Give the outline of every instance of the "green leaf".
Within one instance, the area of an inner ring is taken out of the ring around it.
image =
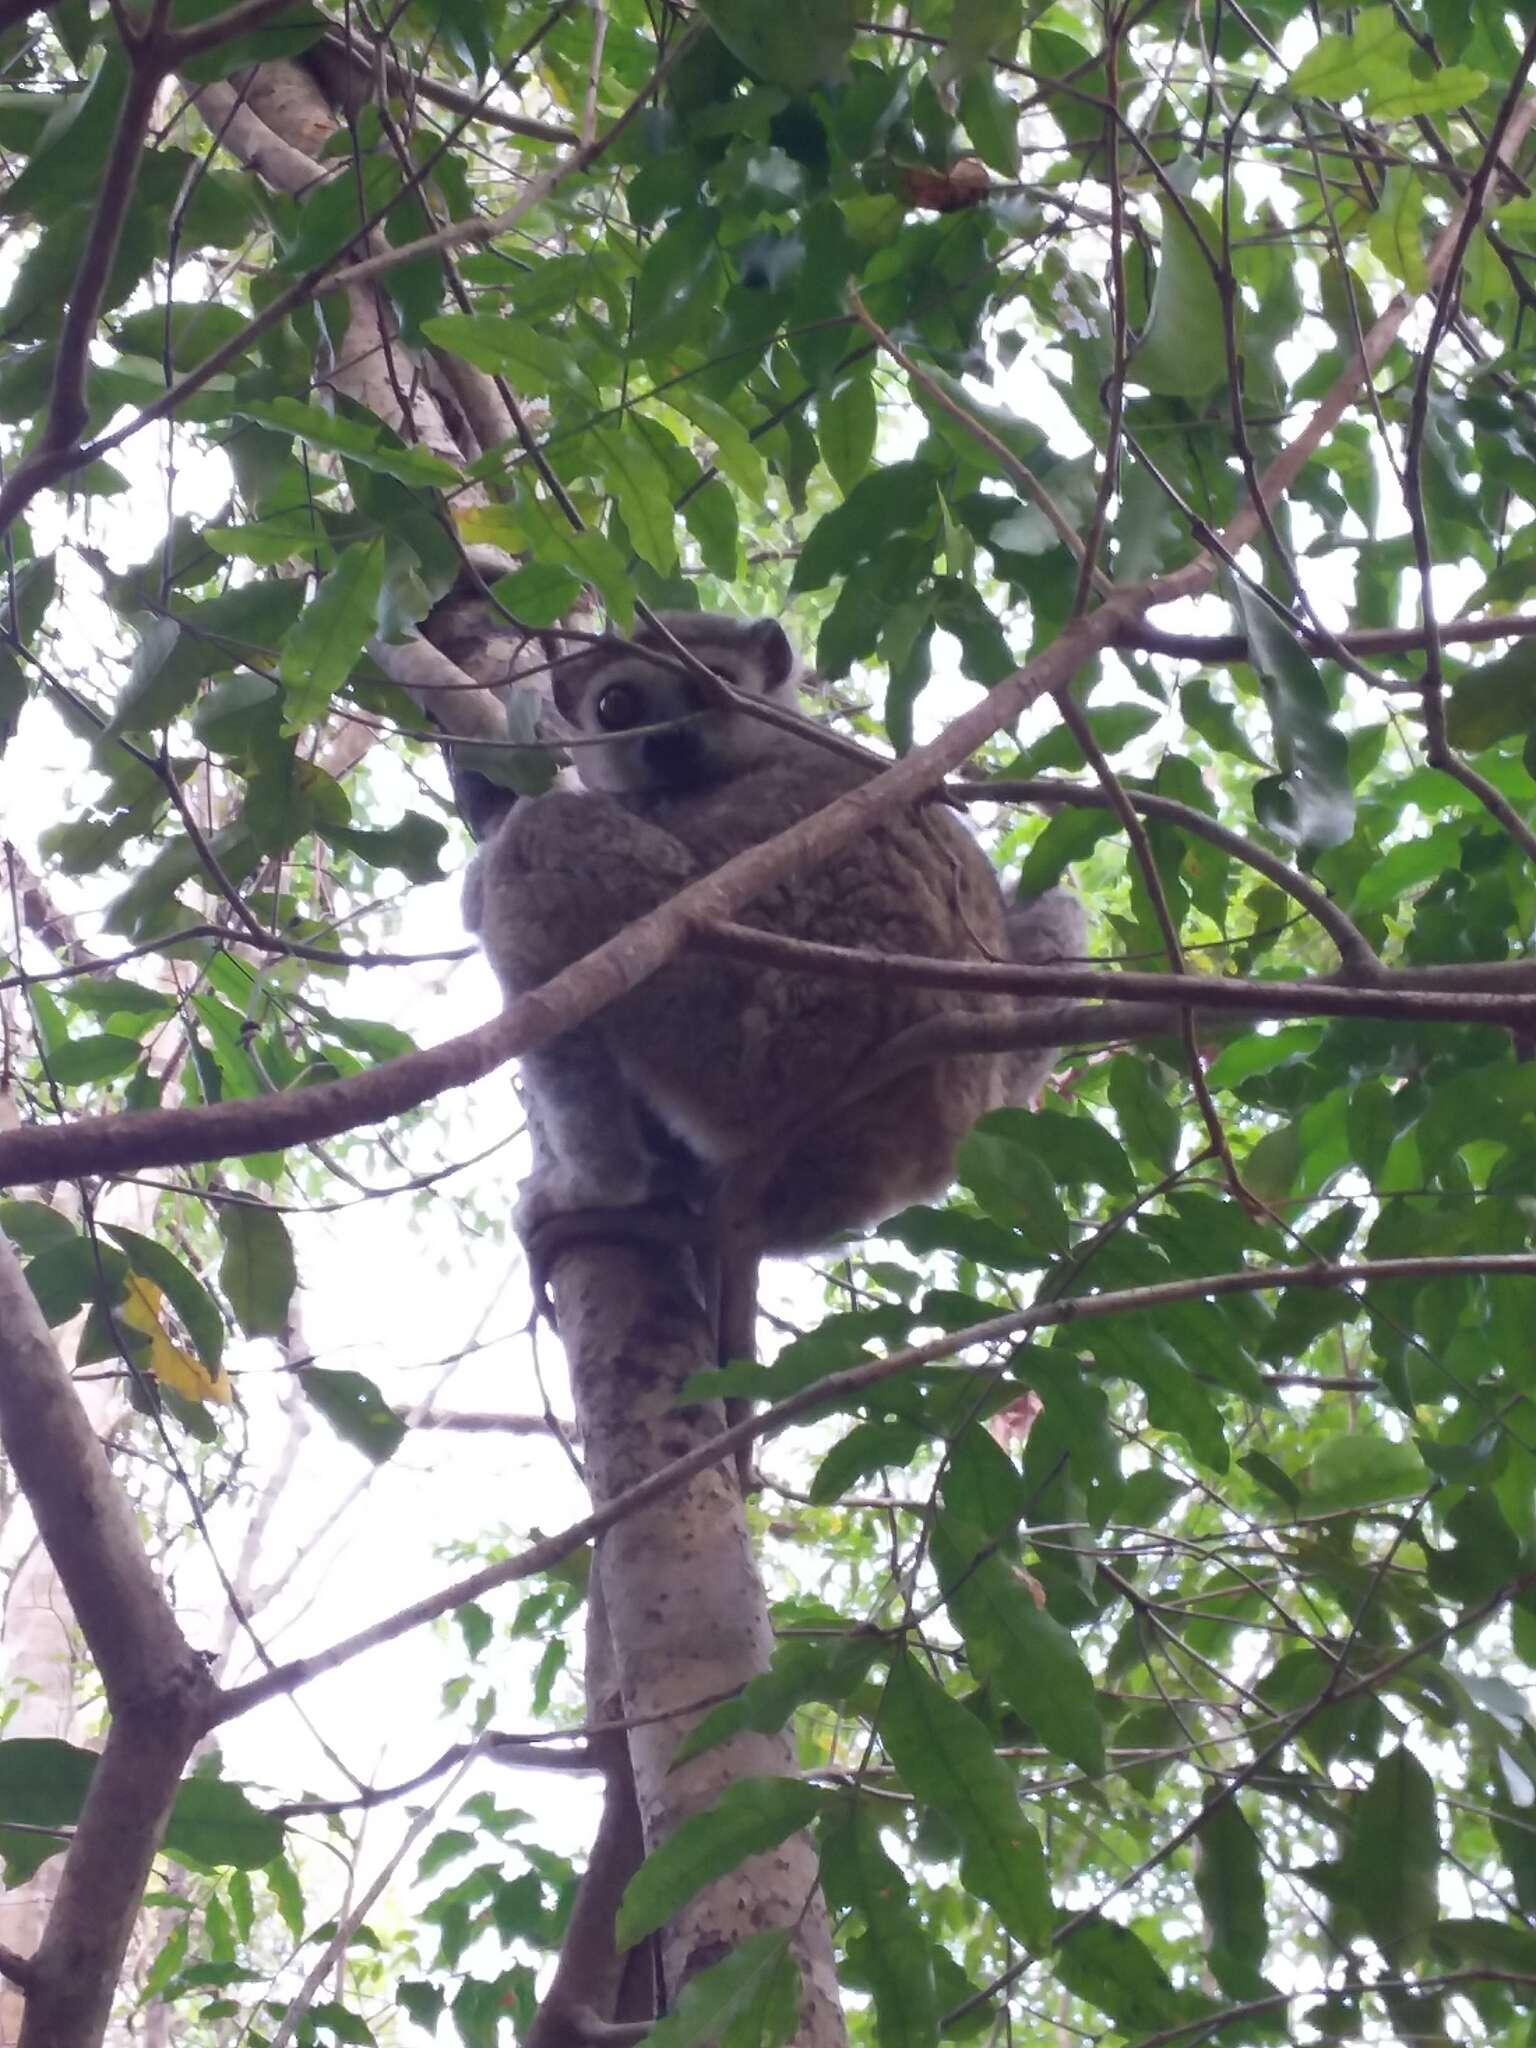
[[[1234,2001],[1263,1995],[1262,1969],[1269,1944],[1261,1844],[1234,1797],[1219,1797],[1201,1820],[1194,1838],[1195,1886],[1208,1929],[1208,1952],[1213,1976]]]
[[[281,1336],[287,1327],[290,1306],[298,1274],[286,1225],[278,1212],[254,1200],[222,1203],[218,1211],[219,1230],[225,1247],[219,1270],[219,1283],[247,1337]]]
[[[21,1833],[18,1829],[68,1831],[78,1821],[98,1760],[95,1753],[49,1737],[0,1741],[0,1853],[5,1859],[7,1883],[23,1882],[44,1860],[68,1846],[67,1834]],[[163,1845],[167,1854],[201,1868],[256,1868],[271,1863],[283,1850],[282,1823],[255,1807],[241,1786],[202,1774],[183,1781],[177,1791]]]
[[[925,1433],[906,1423],[862,1423],[831,1448],[817,1469],[808,1494],[813,1505],[826,1505],[838,1499],[858,1482],[882,1470],[903,1468],[910,1464],[927,1441]]]
[[[27,1264],[26,1279],[45,1321],[54,1329],[98,1298],[110,1304],[119,1298],[128,1276],[128,1260],[112,1246],[94,1245],[82,1236],[71,1236],[46,1246]]]
[[[674,2009],[645,2032],[646,2048],[706,2048],[706,2044],[719,2044],[719,2048],[780,2048],[794,2039],[798,2024],[801,1989],[799,1972],[789,1952],[789,1932],[771,1929],[744,1938],[719,1962],[687,1978]]]
[[[1132,351],[1128,367],[1130,379],[1161,396],[1201,398],[1229,378],[1222,293],[1213,266],[1221,261],[1221,230],[1209,210],[1186,198],[1181,208],[1164,195],[1159,198],[1163,237],[1147,322]]]
[[[297,732],[321,718],[353,670],[374,630],[385,565],[385,540],[381,536],[349,546],[282,640],[277,668],[287,692],[286,731]]]
[[[860,368],[836,381],[831,391],[817,403],[818,438],[824,462],[845,499],[867,471],[874,452],[878,423],[878,412],[872,379]]]
[[[1234,581],[1233,595],[1249,644],[1249,658],[1260,677],[1270,717],[1281,774],[1254,787],[1258,816],[1270,829],[1308,853],[1343,844],[1354,831],[1354,802],[1349,776],[1347,742],[1334,722],[1333,705],[1316,666],[1284,621],[1246,583]]]
[[[379,423],[370,423],[285,396],[265,401],[242,400],[233,414],[298,438],[307,446],[342,455],[348,460],[411,485],[453,488],[461,482],[459,470],[450,462],[424,448],[405,444]]]
[[[1294,95],[1339,100],[1366,91],[1373,78],[1407,70],[1416,46],[1387,5],[1362,8],[1352,33],[1324,35],[1290,75],[1290,90]]]
[[[0,1741],[0,1850],[7,1886],[25,1882],[48,1858],[68,1848],[69,1834],[80,1813],[97,1760],[94,1753],[53,1738],[19,1738]]]
[[[676,568],[677,556],[671,493],[666,471],[656,452],[642,435],[630,429],[593,428],[588,437],[603,454],[602,480],[613,494],[632,543],[642,558],[663,576]]]
[[[322,16],[301,0],[292,0],[244,34],[227,36],[183,67],[190,78],[199,83],[227,76],[230,72],[297,55],[321,39],[326,25]],[[222,0],[178,0],[171,18],[176,29],[188,29],[226,12]]]
[[[1434,1787],[1428,1773],[1408,1749],[1399,1745],[1377,1764],[1369,1785],[1353,1807],[1348,1844],[1339,1866],[1339,1880],[1371,1935],[1390,1957],[1398,1957],[1404,1944],[1416,1944],[1438,1918],[1438,1872],[1441,1854]]]
[[[1314,1025],[1295,1025],[1250,1033],[1233,1041],[1209,1064],[1208,1077],[1212,1088],[1225,1089],[1237,1087],[1244,1081],[1295,1061],[1305,1061],[1314,1053],[1322,1037],[1322,1027]]]
[[[1466,668],[1451,684],[1447,720],[1448,735],[1455,748],[1477,753],[1503,739],[1536,731],[1536,639],[1519,640],[1501,657]]]
[[[1398,167],[1386,172],[1368,233],[1369,247],[1386,270],[1415,294],[1425,290],[1429,278],[1424,250],[1425,189],[1419,176],[1408,167]]]
[[[986,1428],[975,1423],[962,1429],[952,1442],[941,1482],[944,1501],[951,1512],[961,1518],[981,1543],[1011,1539],[1033,1506],[1031,1491],[1014,1461]]]
[[[1396,906],[1410,892],[1457,868],[1465,830],[1460,824],[1441,825],[1422,837],[1405,840],[1390,848],[1366,870],[1349,904],[1356,918]]]
[[[573,570],[586,582],[590,582],[602,598],[612,628],[626,634],[633,623],[635,598],[625,557],[606,535],[590,531],[576,532],[561,515],[552,515],[544,505],[527,499],[518,509],[537,560]]]
[[[939,2016],[930,1940],[915,1908],[907,1877],[881,1846],[875,1803],[855,1795],[839,1799],[821,1830],[822,1874],[829,1898],[841,1909],[853,1908],[862,1915],[867,1933],[856,1949],[861,1976],[866,1979],[875,2001],[876,2037],[883,2048],[927,2048],[939,2039]]]
[[[57,991],[58,999],[65,1004],[102,1016],[137,1017],[146,1020],[159,1020],[174,1014],[175,1004],[171,998],[158,991],[120,977],[102,976],[75,978],[60,984]]]
[[[1094,1913],[1055,1952],[1055,1973],[1067,1989],[1109,2015],[1119,2032],[1132,2036],[1178,2026],[1214,2009],[1211,2001],[1175,1986],[1148,1947],[1133,1930]]]
[[[122,1226],[102,1223],[101,1229],[116,1242],[136,1273],[155,1284],[176,1311],[203,1365],[216,1377],[223,1359],[226,1326],[218,1307],[198,1277],[159,1241]]]
[[[1056,1109],[1031,1110],[1008,1108],[987,1113],[975,1130],[1004,1140],[1044,1163],[1059,1186],[1076,1189],[1100,1186],[1108,1192],[1129,1195],[1136,1193],[1136,1176],[1112,1133],[1087,1113],[1071,1115]]]
[[[732,582],[738,573],[740,551],[736,500],[729,488],[718,478],[710,478],[687,499],[682,508],[685,523],[699,546],[704,567],[723,581]]]
[[[1465,104],[1485,91],[1488,81],[1483,73],[1458,63],[1434,68],[1420,64],[1418,47],[1387,5],[1363,8],[1352,33],[1325,35],[1290,75],[1289,88],[1293,95],[1339,101],[1362,96],[1368,113],[1390,120],[1435,113]]]
[[[54,557],[50,555],[16,563],[7,574],[0,573],[0,755],[14,735],[22,707],[30,691],[32,671],[20,657],[34,642],[55,592]]]
[[[1454,1964],[1464,1967],[1502,1970],[1536,1984],[1536,1932],[1528,1927],[1485,1917],[1441,1919],[1433,1931],[1433,1949],[1448,1956]]]
[[[378,1387],[361,1373],[309,1365],[298,1375],[299,1385],[312,1404],[321,1412],[341,1439],[357,1448],[376,1465],[388,1461],[406,1435],[406,1426],[386,1402]]]
[[[70,1221],[58,1211],[43,1203],[18,1199],[0,1199],[0,1228],[24,1257],[31,1257],[52,1247],[74,1241],[77,1233]]]
[[[812,1786],[793,1778],[765,1777],[738,1780],[726,1786],[709,1810],[686,1817],[671,1837],[654,1847],[625,1890],[614,1928],[618,1947],[628,1948],[658,1927],[709,1884],[731,1873],[746,1857],[766,1851],[810,1824],[823,1805],[824,1794]]]
[[[1010,180],[1018,177],[1020,164],[1020,107],[1004,89],[990,68],[981,65],[967,77],[960,97],[960,114],[976,152],[983,162]]]
[[[892,463],[859,481],[842,504],[825,514],[807,537],[797,560],[791,587],[797,592],[819,589],[877,555],[890,536],[922,525],[937,513],[938,498],[936,473],[923,462]]]
[[[131,1071],[138,1062],[140,1047],[137,1039],[116,1034],[94,1034],[70,1040],[50,1057],[49,1070],[53,1079],[62,1086],[74,1086],[105,1081]]]
[[[407,812],[394,827],[369,829],[317,821],[316,831],[328,843],[351,850],[375,868],[394,868],[412,882],[425,883],[443,879],[439,856],[449,840],[447,830],[439,821],[418,812]]]
[[[523,624],[536,627],[549,625],[564,617],[581,597],[582,580],[570,571],[547,563],[531,562],[493,584],[492,593],[498,604]]]
[[[875,1638],[863,1636],[847,1638],[831,1634],[824,1638],[789,1638],[778,1641],[768,1671],[750,1680],[737,1697],[714,1706],[684,1738],[674,1755],[673,1768],[744,1731],[776,1735],[799,1706],[815,1701],[839,1708],[846,1704],[862,1685],[879,1650]]]
[[[1046,1747],[1092,1776],[1102,1775],[1106,1765],[1094,1684],[1069,1633],[1044,1610],[1019,1572],[997,1553],[984,1554],[980,1538],[951,1512],[942,1517],[933,1531],[934,1557],[949,1614],[966,1642],[969,1661],[978,1678],[987,1680],[1035,1730]]]
[[[1136,1157],[1146,1163],[1161,1177],[1173,1169],[1182,1138],[1183,1125],[1177,1109],[1154,1084],[1143,1058],[1121,1054],[1110,1063],[1108,1077],[1109,1099],[1126,1144]]]
[[[995,1753],[983,1725],[930,1678],[910,1653],[903,1653],[893,1665],[878,1724],[881,1740],[907,1787],[918,1800],[941,1810],[962,1841],[961,1875],[964,1885],[993,1909],[1006,1930],[1034,1954],[1045,1951],[1054,1919],[1048,1873],[1039,1839],[1020,1809],[1014,1773]]]
[[[840,73],[853,40],[859,10],[855,0],[776,0],[773,6],[762,6],[759,0],[704,0],[703,10],[723,43],[752,71],[768,81],[802,93]]]
[[[163,1844],[166,1854],[195,1868],[263,1869],[283,1853],[284,1831],[281,1821],[257,1808],[239,1785],[212,1776],[196,1775],[180,1784]]]
[[[1432,1483],[1430,1475],[1414,1445],[1361,1431],[1329,1435],[1314,1451],[1305,1478],[1305,1503],[1309,1514],[1344,1512],[1416,1497]]]
[[[1421,75],[1408,72],[1381,75],[1373,81],[1365,95],[1366,114],[1380,119],[1401,120],[1444,112],[1465,105],[1481,96],[1489,86],[1487,74],[1465,65],[1448,65]]]
[[[581,383],[575,357],[567,344],[552,334],[541,333],[525,323],[495,314],[441,314],[422,322],[426,339],[486,371],[507,374],[521,392],[547,395]]]
[[[101,63],[83,90],[60,94],[55,109],[25,165],[0,196],[0,212],[15,220],[30,216],[51,223],[68,207],[97,196],[131,74],[128,55],[116,38],[107,39]]]
[[[1063,724],[1053,724],[1041,738],[1025,749],[1001,773],[1006,779],[1032,777],[1060,767],[1079,772],[1087,764],[1073,732]],[[1112,757],[1159,722],[1161,713],[1146,705],[1112,704],[1087,711],[1086,718],[1094,738],[1107,756]]]
[[[1012,1113],[994,1112],[963,1140],[956,1157],[956,1177],[992,1218],[1023,1231],[1028,1239],[1054,1253],[1066,1251],[1071,1241],[1070,1226],[1051,1171],[1008,1127],[992,1128],[992,1117]]]

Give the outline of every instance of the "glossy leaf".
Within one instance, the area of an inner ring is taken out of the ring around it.
[[[382,1464],[395,1454],[406,1433],[406,1425],[384,1400],[376,1385],[360,1373],[349,1370],[308,1365],[298,1379],[306,1398],[317,1408],[342,1440],[362,1452],[373,1464]]]

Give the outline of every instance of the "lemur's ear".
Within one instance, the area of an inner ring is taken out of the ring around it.
[[[795,663],[794,650],[780,623],[774,619],[765,619],[756,623],[751,630],[752,650],[762,664],[767,686],[772,689],[783,683],[792,673]]]

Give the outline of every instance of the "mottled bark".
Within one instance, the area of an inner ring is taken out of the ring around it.
[[[773,1648],[767,1606],[732,1462],[728,1457],[655,1506],[627,1518],[601,1537],[596,1561],[609,1623],[645,1844],[652,1848],[739,1778],[796,1773],[790,1737],[745,1734],[674,1770],[675,1749],[709,1702],[736,1691],[766,1668]],[[723,1429],[719,1403],[677,1407],[678,1388],[714,1363],[711,1330],[694,1291],[687,1253],[662,1247],[608,1243],[568,1250],[558,1258],[553,1283],[594,1504],[602,1503]],[[769,1928],[789,1928],[805,1991],[798,2039],[804,2048],[840,2048],[845,2039],[828,1928],[811,1840],[799,1834],[702,1891],[669,1924],[662,1937],[663,1976],[671,2002],[691,1975],[721,1960],[740,1940]]]

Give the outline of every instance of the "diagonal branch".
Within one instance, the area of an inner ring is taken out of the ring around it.
[[[504,1585],[552,1568],[564,1557],[749,1444],[821,1409],[843,1407],[888,1381],[925,1366],[942,1366],[960,1350],[1014,1340],[1040,1329],[1121,1314],[1153,1312],[1185,1302],[1300,1287],[1333,1288],[1398,1281],[1425,1282],[1450,1275],[1536,1278],[1536,1252],[1450,1255],[1243,1269],[1043,1302],[1005,1313],[828,1375],[710,1438],[559,1532],[451,1584],[314,1655],[290,1661],[223,1695],[215,1716],[220,1723],[233,1719]],[[978,1367],[968,1362],[962,1370],[973,1375]]]

